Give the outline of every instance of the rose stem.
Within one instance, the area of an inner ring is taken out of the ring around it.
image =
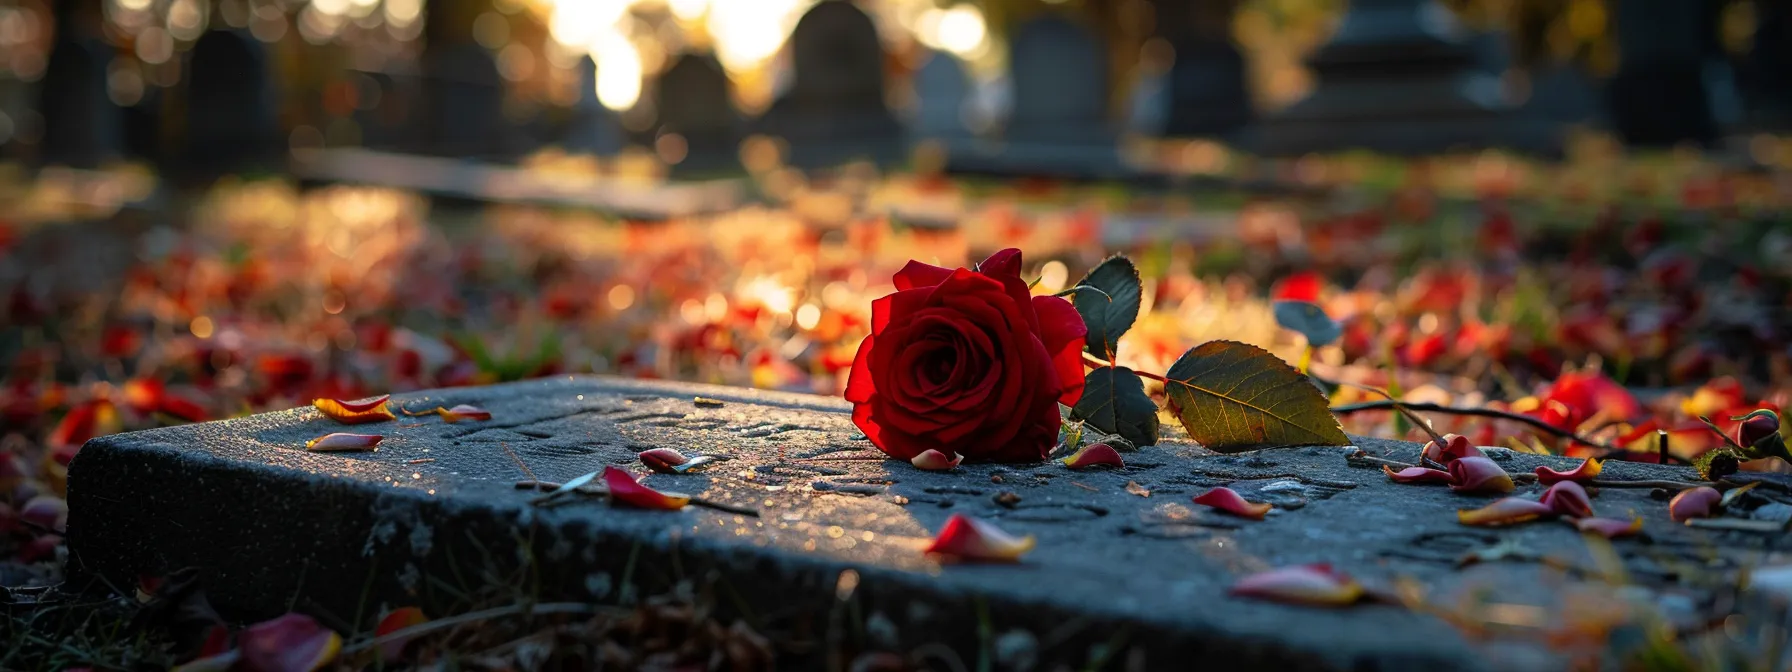
[[[1091,368],[1107,368],[1116,366],[1115,364],[1098,358],[1084,351],[1083,356],[1083,363]],[[1145,378],[1158,381],[1166,384],[1170,382],[1167,378],[1159,375],[1144,371],[1133,371],[1138,375]]]

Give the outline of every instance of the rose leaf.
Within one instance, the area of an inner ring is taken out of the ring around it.
[[[1302,373],[1274,355],[1256,346],[1230,341],[1210,341],[1186,352],[1169,368],[1166,385],[1169,407],[1193,438],[1208,449],[1224,453],[1269,446],[1326,445],[1346,445],[1350,444],[1323,396]]]
[[[1137,269],[1129,259],[1123,256],[1113,256],[1102,262],[1074,285],[1082,287],[1091,287],[1101,291],[1079,291],[1073,298],[1073,304],[1087,325],[1086,347],[1091,354],[1111,360],[1119,339],[1136,321],[1141,307],[1142,284]]]
[[[1103,367],[1090,370],[1086,376],[1083,395],[1072,409],[1070,418],[1084,422],[1107,434],[1118,434],[1135,446],[1157,445],[1159,433],[1158,407],[1144,391],[1141,379],[1135,372],[1124,367]]]
[[[1281,300],[1274,303],[1273,311],[1278,324],[1282,327],[1299,333],[1305,336],[1310,346],[1316,348],[1328,345],[1341,336],[1341,327],[1318,306],[1308,301]]]

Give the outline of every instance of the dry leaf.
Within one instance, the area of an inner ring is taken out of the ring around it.
[[[1324,397],[1308,377],[1269,352],[1252,345],[1230,341],[1210,341],[1186,352],[1168,371],[1166,387],[1170,407],[1191,437],[1208,449],[1224,453],[1264,446],[1345,445],[1349,443]]]
[[[1124,487],[1125,491],[1129,493],[1144,498],[1148,498],[1152,492],[1134,481],[1128,481]]]

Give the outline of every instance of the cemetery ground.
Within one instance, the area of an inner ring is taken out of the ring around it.
[[[1699,477],[1688,463],[1727,444],[1700,416],[1733,437],[1743,413],[1788,404],[1792,285],[1785,177],[1677,159],[1656,164],[1541,167],[1486,158],[1429,165],[1349,159],[1298,167],[1335,176],[1324,193],[1127,194],[1108,187],[973,184],[909,178],[810,185],[776,204],[658,222],[518,206],[467,209],[385,189],[242,183],[215,190],[183,218],[127,210],[100,222],[10,225],[0,277],[8,293],[0,522],[7,669],[162,667],[194,657],[220,613],[237,626],[302,612],[322,628],[344,637],[338,664],[371,667],[394,641],[413,662],[534,668],[557,649],[563,661],[766,668],[781,663],[863,669],[1158,667],[1193,651],[1237,665],[1538,668],[1626,660],[1685,670],[1774,661],[1783,635],[1773,603],[1792,498],[1774,460],[1749,460],[1728,477],[1731,513],[1716,528],[1671,521],[1665,499]],[[910,258],[963,266],[1002,246],[1024,248],[1038,293],[1060,292],[1111,251],[1132,255],[1145,276],[1146,308],[1114,359],[1139,371],[1162,371],[1189,346],[1220,338],[1253,343],[1312,369],[1350,435],[1425,440],[1426,432],[1363,387],[1392,391],[1442,431],[1465,435],[1514,475],[1608,457],[1592,502],[1603,516],[1642,519],[1642,538],[1591,539],[1556,521],[1493,529],[1461,525],[1453,513],[1495,501],[1391,481],[1379,467],[1421,464],[1418,445],[1355,437],[1356,449],[1286,448],[1216,456],[1173,432],[1109,470],[975,465],[935,474],[876,457],[836,400],[890,274]],[[648,476],[648,487],[691,492],[727,509],[616,513],[593,501],[542,507],[517,481],[564,481],[611,464],[646,473],[636,453],[659,446],[724,458],[686,474]],[[488,421],[400,415],[375,453],[308,454],[304,442],[335,430],[309,402],[389,394],[407,412],[471,403],[492,413]],[[1255,571],[1322,561],[1361,581],[1373,603],[1328,610],[1227,597],[1228,586]],[[919,551],[953,512],[986,518],[1039,543],[1017,568],[941,565]],[[1343,327],[1336,343],[1318,348],[1277,325],[1270,299],[1313,300]],[[1276,507],[1266,521],[1229,518],[1188,500],[1218,485]],[[955,207],[949,228],[890,205]],[[661,378],[736,387],[624,382]]]

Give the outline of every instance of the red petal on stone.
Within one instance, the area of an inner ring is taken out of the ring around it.
[[[1507,497],[1479,509],[1457,511],[1460,524],[1478,526],[1503,526],[1530,521],[1555,512],[1548,506],[1538,501],[1515,497]]]
[[[1670,517],[1677,522],[1683,522],[1695,518],[1710,517],[1717,514],[1723,495],[1715,489],[1708,486],[1700,486],[1681,491],[1670,501],[1669,508]]]
[[[961,463],[963,456],[954,454],[950,456],[936,449],[928,449],[911,460],[912,464],[919,469],[933,471],[943,471],[953,469]]]
[[[1464,457],[1485,457],[1484,453],[1471,442],[1467,437],[1456,434],[1445,434],[1443,437],[1447,443],[1441,445],[1435,440],[1428,442],[1423,452],[1425,458],[1446,465]]]
[[[253,625],[243,631],[238,641],[243,663],[256,672],[311,672],[332,661],[340,651],[341,639],[335,632],[325,629],[308,616],[290,613],[271,620]]]
[[[653,510],[680,510],[689,503],[690,497],[680,494],[660,492],[639,484],[627,471],[608,465],[603,472],[603,478],[609,492],[610,502],[614,505],[622,505]]]
[[[1271,504],[1249,502],[1235,491],[1226,487],[1217,487],[1193,498],[1194,503],[1204,505],[1232,515],[1255,520],[1262,520],[1272,508]]]
[[[1540,466],[1534,470],[1540,484],[1548,485],[1563,481],[1586,482],[1596,478],[1602,470],[1602,461],[1594,458],[1587,458],[1573,470],[1564,472]]]
[[[1608,518],[1582,518],[1572,522],[1581,533],[1598,534],[1608,539],[1631,536],[1641,532],[1644,524],[1642,518],[1638,517],[1628,521]]]
[[[446,422],[453,423],[462,420],[481,421],[490,420],[492,416],[490,412],[480,407],[465,404],[461,404],[438,412]]]
[[[961,514],[953,514],[924,552],[944,559],[973,562],[1017,562],[1021,556],[1035,547],[1036,539],[1031,535],[1017,538],[989,523]]]
[[[679,473],[674,467],[687,463],[689,459],[678,451],[670,448],[657,448],[638,453],[638,457],[643,464],[656,472],[672,474]]]
[[[1579,484],[1572,481],[1561,481],[1546,490],[1540,498],[1540,503],[1546,506],[1559,515],[1572,518],[1582,518],[1594,516],[1594,512],[1588,494]]]
[[[1474,456],[1459,458],[1449,462],[1452,490],[1465,493],[1502,494],[1511,492],[1514,488],[1514,484],[1509,474],[1490,458]]]
[[[1106,466],[1118,468],[1124,467],[1124,461],[1116,449],[1105,443],[1097,443],[1082,448],[1075,453],[1060,460],[1067,467],[1078,470],[1098,466]]]
[[[359,424],[395,420],[396,416],[386,407],[383,399],[377,403],[365,405],[366,400],[356,400],[348,403],[362,405],[359,410],[350,407],[346,404],[337,400],[320,398],[313,401],[313,405],[324,415],[342,424]]]
[[[26,502],[20,509],[18,513],[19,518],[30,523],[53,530],[62,530],[65,526],[68,514],[68,505],[62,498],[51,495],[39,495]]]
[[[1329,564],[1320,563],[1279,568],[1247,576],[1234,583],[1229,591],[1231,595],[1308,606],[1344,606],[1357,602],[1364,594],[1362,586],[1349,577],[1333,569]]]
[[[1452,483],[1452,475],[1447,471],[1422,467],[1410,467],[1397,472],[1384,464],[1383,471],[1395,482],[1411,484],[1416,483]]]
[[[333,433],[309,441],[306,445],[308,451],[319,452],[359,451],[376,449],[383,439],[381,435],[370,435],[347,433]]]
[[[384,407],[391,396],[388,394],[346,401],[334,400],[334,402],[350,412],[363,412]]]
[[[394,610],[383,617],[377,626],[374,634],[376,638],[384,638],[401,630],[425,623],[429,620],[418,607],[405,607]],[[409,636],[401,636],[382,642],[379,646],[382,658],[389,661],[394,661],[402,659],[405,647],[414,638]]]

